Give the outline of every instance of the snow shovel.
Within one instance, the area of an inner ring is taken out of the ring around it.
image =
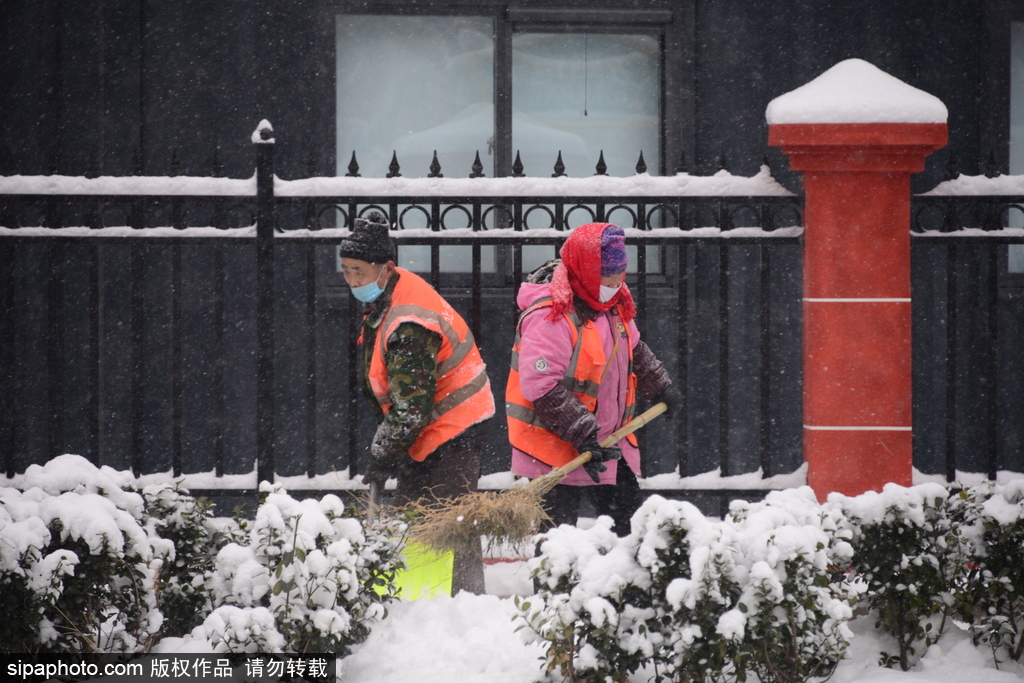
[[[416,542],[437,552],[442,552],[470,546],[482,536],[487,536],[493,545],[508,544],[514,547],[521,547],[535,535],[541,523],[549,518],[542,505],[542,497],[570,473],[591,459],[591,452],[584,452],[568,463],[524,485],[498,492],[489,491],[466,494],[454,499],[440,501],[417,510],[419,520],[410,531]],[[601,441],[601,447],[610,446],[637,430],[665,411],[668,407],[663,402],[655,405]]]

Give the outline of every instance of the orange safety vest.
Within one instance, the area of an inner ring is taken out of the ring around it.
[[[520,326],[525,316],[540,308],[552,307],[550,296],[536,301],[520,315],[512,350],[511,366],[506,392],[506,413],[510,442],[516,448],[555,468],[566,464],[578,455],[574,445],[560,438],[548,428],[536,413],[532,403],[521,394],[518,365],[521,340]],[[601,337],[593,321],[583,324],[574,312],[565,316],[571,335],[573,350],[570,362],[560,383],[571,391],[590,412],[596,412],[599,387],[607,362]],[[618,427],[632,419],[634,410],[636,387],[636,378],[632,368],[633,352],[628,325],[624,325],[629,362],[626,404]],[[637,446],[635,436],[631,434],[626,438],[632,445]]]
[[[464,320],[424,279],[409,271],[398,267],[399,278],[391,294],[391,304],[379,327],[368,374],[371,389],[385,414],[392,406],[384,354],[388,351],[387,340],[400,324],[410,322],[440,334],[442,343],[438,356],[438,375],[430,421],[407,451],[414,460],[422,461],[439,446],[463,432],[469,427],[494,415],[495,405],[485,367],[471,332]]]

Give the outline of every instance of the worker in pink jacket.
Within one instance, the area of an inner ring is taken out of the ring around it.
[[[681,400],[664,367],[642,340],[634,321],[636,306],[624,279],[627,262],[623,228],[605,223],[591,223],[575,229],[560,251],[561,260],[532,274],[516,296],[520,314],[506,394],[506,409],[512,452],[512,472],[521,477],[536,478],[590,450],[593,459],[570,474],[545,497],[544,504],[554,524],[576,523],[583,493],[587,494],[597,513],[611,516],[619,535],[629,532],[629,520],[640,504],[638,477],[642,476],[640,453],[633,435],[605,448],[598,443],[632,418],[637,399],[654,402],[665,401],[672,410]]]

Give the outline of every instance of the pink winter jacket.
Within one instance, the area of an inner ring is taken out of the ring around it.
[[[543,308],[530,314],[521,323],[521,347],[519,357],[520,386],[524,397],[532,402],[545,395],[563,378],[572,354],[572,341],[569,327],[565,320],[550,321],[547,317],[551,309]],[[625,407],[628,373],[628,354],[625,347],[625,339],[621,339],[619,349],[599,387],[597,420],[599,425],[598,440],[602,440],[617,428]],[[532,479],[551,471],[550,466],[513,447],[512,470],[514,474]],[[522,311],[551,292],[549,284],[523,283],[517,297],[517,304]],[[610,357],[614,346],[615,321],[610,313],[598,313],[595,323],[603,341],[606,355]],[[622,439],[617,444],[622,450],[624,460],[637,476],[641,475],[638,449]],[[580,467],[570,473],[562,483],[568,485],[595,485],[589,475]],[[607,468],[600,476],[600,484],[615,484],[618,461],[606,462]],[[629,324],[629,336],[634,349],[639,340],[639,333],[632,320]]]

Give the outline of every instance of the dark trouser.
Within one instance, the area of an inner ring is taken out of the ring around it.
[[[553,522],[541,530],[543,531],[561,524],[577,524],[582,495],[586,495],[593,506],[597,515],[609,515],[614,521],[613,531],[620,536],[630,533],[630,521],[640,504],[639,485],[636,477],[625,462],[620,461],[618,465],[616,485],[579,486],[557,485],[543,498],[543,504]]]
[[[441,445],[421,463],[408,458],[403,459],[397,470],[397,486],[394,499],[394,505],[400,507],[421,499],[436,500],[455,498],[465,493],[477,491],[481,468],[481,446],[485,422],[473,426],[455,438]],[[451,593],[454,597],[461,589],[474,594],[483,594],[485,590],[481,544],[479,539],[474,546],[455,552]]]

